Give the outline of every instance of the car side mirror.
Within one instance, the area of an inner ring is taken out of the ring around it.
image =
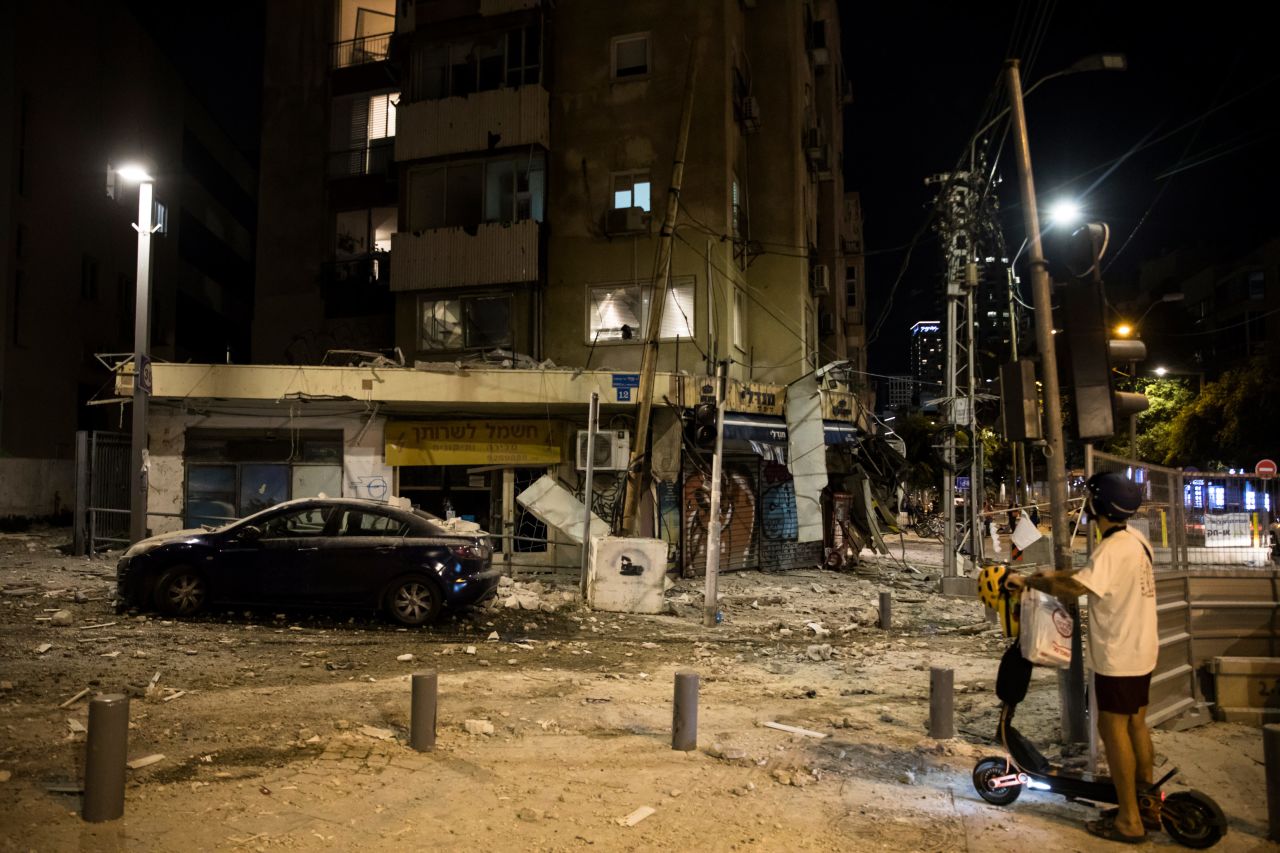
[[[254,542],[260,539],[262,535],[262,531],[259,527],[252,525],[247,525],[239,529],[237,537],[240,541]]]

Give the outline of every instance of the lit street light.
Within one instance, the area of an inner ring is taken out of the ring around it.
[[[147,537],[147,503],[148,481],[147,444],[148,405],[151,388],[151,371],[149,351],[150,336],[151,242],[152,234],[160,227],[152,223],[154,188],[154,178],[139,164],[129,164],[115,169],[115,173],[122,181],[139,184],[138,220],[133,226],[137,234],[137,266],[133,363],[134,367],[130,475],[130,542],[136,542]]]
[[[1055,226],[1065,227],[1073,225],[1081,219],[1081,208],[1076,202],[1064,199],[1057,202],[1050,208],[1049,215],[1051,221]]]
[[[1133,332],[1133,327],[1126,323],[1121,323],[1115,327],[1115,333],[1121,337],[1129,337]]]

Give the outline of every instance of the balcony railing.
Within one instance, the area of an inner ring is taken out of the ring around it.
[[[364,36],[338,42],[332,44],[331,68],[335,69],[383,61],[387,60],[393,32]]]
[[[369,175],[386,175],[390,170],[394,157],[394,136],[371,141],[365,145],[329,153],[328,174],[331,179]]]
[[[474,93],[469,96],[403,103],[397,107],[396,130],[396,159],[402,162],[451,154],[488,151],[500,147],[513,147],[535,144],[549,149],[549,94],[541,85],[531,84],[513,88],[504,88]]]
[[[365,256],[335,261],[324,265],[321,284],[326,316],[331,317],[345,317],[369,315],[391,310],[393,299],[390,293],[391,265],[389,252],[375,252]]]
[[[399,232],[392,235],[393,291],[407,291],[537,281],[539,273],[539,223],[527,220],[510,224],[488,223],[472,228],[449,227],[429,230],[417,233]]]

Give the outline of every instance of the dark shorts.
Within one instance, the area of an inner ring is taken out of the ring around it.
[[[1132,715],[1148,705],[1151,674],[1136,676],[1109,676],[1095,673],[1095,692],[1098,710],[1110,713]]]

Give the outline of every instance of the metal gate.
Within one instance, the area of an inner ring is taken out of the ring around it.
[[[759,487],[759,458],[754,456],[728,457],[723,461],[721,509],[721,571],[757,568],[759,559],[759,514],[757,498]],[[686,472],[683,484],[683,529],[682,546],[684,573],[686,577],[705,574],[707,537],[710,515],[710,490],[707,477],[700,471]]]
[[[92,554],[115,545],[128,545],[130,541],[130,477],[131,439],[129,434],[100,431],[78,431],[76,452],[77,502],[75,524],[75,550],[81,554]]]

